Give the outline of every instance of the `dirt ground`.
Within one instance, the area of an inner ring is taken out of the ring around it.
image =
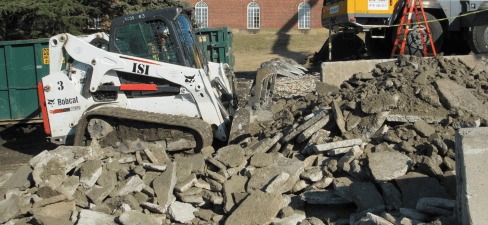
[[[243,103],[247,100],[246,96],[249,91],[251,79],[255,77],[255,72],[262,62],[268,61],[273,58],[282,57],[290,58],[300,63],[304,61],[307,56],[319,50],[327,38],[327,34],[324,32],[313,34],[283,34],[279,35],[273,34],[235,34],[233,41],[233,53],[235,57],[235,68],[236,74],[239,79],[238,96],[242,97]],[[26,164],[32,157],[44,150],[50,150],[54,149],[58,146],[49,142],[46,135],[42,124],[25,124],[23,125],[0,125],[0,176],[4,174],[13,172],[22,165]]]
[[[22,125],[9,125],[0,127],[0,176],[6,173],[15,172],[16,169],[22,165],[26,164],[31,158],[44,150],[52,150],[58,146],[49,142],[48,141],[42,124],[24,124]]]
[[[328,35],[325,31],[312,34],[255,34],[251,35],[245,34],[235,34],[233,40],[233,52],[236,62],[234,67],[236,73],[255,71],[259,68],[261,63],[280,57],[292,59],[299,63],[305,62],[306,57],[320,50],[320,49],[327,39]]]

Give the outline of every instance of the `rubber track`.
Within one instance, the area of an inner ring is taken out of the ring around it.
[[[213,139],[213,133],[210,124],[199,118],[166,114],[161,114],[150,112],[135,110],[113,107],[106,107],[93,110],[86,113],[80,120],[78,124],[78,129],[75,137],[74,146],[81,146],[83,142],[83,139],[88,122],[87,118],[91,116],[104,116],[139,121],[183,127],[193,130],[200,135],[202,142],[202,148],[212,145]]]

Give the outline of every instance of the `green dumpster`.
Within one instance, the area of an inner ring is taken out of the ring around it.
[[[203,28],[197,29],[196,33],[199,37],[199,41],[208,60],[208,61],[220,63],[226,63],[233,67],[235,60],[233,55],[232,46],[233,35],[231,29],[227,27],[219,27],[217,28]]]
[[[19,122],[40,122],[42,117],[38,95],[37,85],[43,77],[49,74],[49,38],[41,39],[0,42],[0,124]]]
[[[41,78],[49,74],[49,39],[39,39],[35,40],[29,40],[0,42],[0,122],[8,122],[20,120],[32,120],[41,119],[41,113],[39,103],[37,88],[37,83],[40,82]]]

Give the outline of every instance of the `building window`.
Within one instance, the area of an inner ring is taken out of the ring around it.
[[[259,29],[260,27],[260,8],[259,4],[255,2],[252,2],[248,4],[247,13],[247,28],[250,29]]]
[[[199,28],[207,28],[208,26],[208,6],[205,2],[201,1],[202,2],[198,2],[195,6],[196,12],[196,21]]]
[[[310,14],[311,8],[309,4],[305,2],[304,2],[300,4],[298,8],[298,28],[301,29],[310,29],[310,19],[311,21]]]
[[[88,20],[88,29],[101,29],[102,27],[101,28],[102,22],[102,18],[96,17],[98,18],[93,18]]]

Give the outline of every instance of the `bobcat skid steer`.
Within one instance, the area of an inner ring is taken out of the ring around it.
[[[255,113],[269,108],[275,80],[277,74],[275,70],[264,68],[259,69],[250,94],[250,101],[240,110],[235,93],[235,76],[232,70],[227,64],[208,62],[203,55],[199,44],[193,31],[193,8],[174,7],[144,12],[116,18],[111,25],[110,36],[100,33],[78,37],[66,33],[53,36],[49,41],[50,59],[50,74],[42,79],[38,86],[45,129],[53,143],[72,145],[87,145],[92,140],[96,139],[102,147],[107,146],[120,147],[120,142],[128,146],[133,140],[166,145],[167,150],[198,149],[212,145],[214,138],[222,142],[235,143],[248,135],[247,129]],[[62,70],[64,54],[70,55],[66,62],[66,69]],[[238,120],[241,124],[231,125],[232,120]]]

